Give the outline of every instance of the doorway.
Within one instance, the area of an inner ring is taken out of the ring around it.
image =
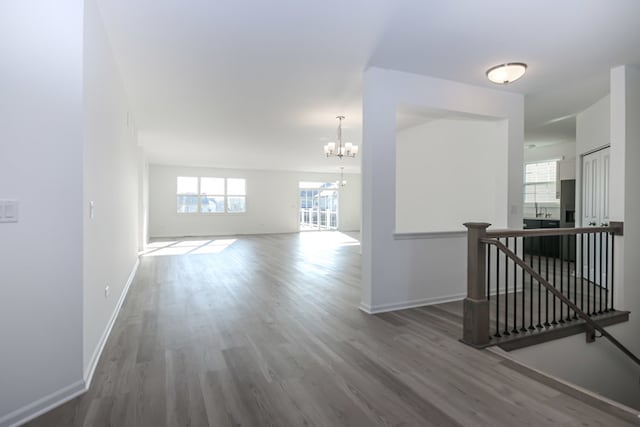
[[[582,156],[582,227],[599,227],[608,226],[609,220],[609,185],[610,163],[610,148],[606,147]],[[601,258],[601,245],[602,235],[598,241],[595,237],[579,243],[587,255],[582,261],[582,276],[591,280],[597,285],[607,285],[606,270],[602,270],[600,264],[594,261]]]
[[[300,205],[299,214],[299,231],[328,230],[337,230],[338,226],[338,192],[336,183],[308,182],[299,182],[299,189]]]

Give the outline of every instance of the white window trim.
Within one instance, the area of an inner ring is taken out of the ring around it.
[[[525,206],[532,206],[536,204],[541,205],[539,204],[559,205],[560,201],[554,196],[553,201],[526,201],[526,190],[527,186],[541,185],[548,184],[553,184],[554,188],[554,194],[557,194],[558,189],[557,186],[557,174],[558,162],[562,159],[558,158],[552,158],[550,159],[540,160],[525,162],[523,170],[523,202]],[[545,181],[527,182],[526,179],[527,176],[526,173],[527,166],[533,164],[539,164],[542,163],[555,163],[556,173],[556,178],[551,181]]]
[[[247,213],[246,178],[210,176],[176,176],[176,185],[178,178],[182,177],[187,178],[197,178],[197,194],[194,195],[189,193],[178,193],[177,186],[175,195],[176,205],[175,210],[177,216],[188,215],[243,215]],[[202,194],[201,189],[201,182],[202,178],[216,178],[224,180],[224,194]],[[224,211],[202,212],[201,196],[220,197],[224,197]],[[178,196],[195,196],[197,201],[197,208],[195,212],[180,212],[178,209]],[[245,194],[228,194],[228,179],[241,179],[245,181]],[[244,197],[245,201],[245,207],[244,211],[229,211],[229,197]]]

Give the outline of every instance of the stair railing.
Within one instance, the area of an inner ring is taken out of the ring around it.
[[[611,222],[609,226],[580,228],[488,231],[489,223],[467,223],[468,239],[467,297],[464,301],[463,342],[476,347],[484,347],[491,344],[490,340],[498,340],[510,335],[534,332],[576,319],[583,319],[590,331],[598,331],[638,365],[640,360],[590,316],[613,311],[613,282],[614,236],[623,234],[623,222]],[[542,256],[529,256],[529,264],[517,254],[519,246],[524,259],[527,239],[544,239],[550,236],[574,236],[573,239],[562,237],[557,241],[560,254],[559,283],[557,287],[557,258],[549,262],[548,256],[542,264]],[[566,282],[564,282],[565,258],[562,250],[573,249],[574,260],[573,289],[568,265],[566,265]],[[490,301],[493,295],[496,311],[494,336],[490,332]],[[513,329],[509,330],[509,316],[508,305],[512,301]],[[504,275],[504,295],[500,295],[500,267]],[[491,246],[496,247],[494,272],[492,276]],[[534,326],[534,300],[537,300],[538,323]],[[545,322],[542,323],[542,298],[545,299]],[[525,313],[528,304],[529,328],[526,327]],[[520,307],[521,321],[518,330],[517,308]],[[495,288],[488,284],[492,278],[496,278]],[[529,278],[529,293],[525,291],[526,279]],[[585,282],[587,302],[584,312]],[[534,280],[539,291],[534,294]],[[555,319],[560,308],[559,322]],[[580,294],[578,298],[578,282],[580,282]],[[544,276],[540,270],[545,266]],[[538,271],[534,268],[537,259]],[[501,261],[499,253],[505,255]],[[568,317],[564,317],[564,306]],[[549,323],[551,311],[553,321]],[[511,238],[513,251],[509,246]],[[505,315],[500,323],[501,313]],[[521,274],[516,274],[519,266]],[[509,296],[509,286],[513,290]],[[504,306],[500,311],[501,300]],[[552,281],[548,280],[551,273]]]

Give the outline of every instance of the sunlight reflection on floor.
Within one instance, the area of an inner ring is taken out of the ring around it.
[[[180,255],[203,254],[211,254],[220,253],[237,241],[237,239],[222,239],[200,240],[187,240],[158,241],[149,243],[144,251],[140,252],[139,255],[147,257],[150,256],[171,256]]]
[[[305,245],[321,245],[325,247],[358,246],[360,245],[359,240],[344,233],[337,231],[314,231],[310,232],[300,232],[300,241]]]

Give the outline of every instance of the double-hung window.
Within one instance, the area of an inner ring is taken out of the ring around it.
[[[200,213],[225,213],[225,178],[205,177],[200,177]]]
[[[242,213],[246,212],[246,186],[245,179],[239,178],[197,177],[177,177],[177,213]]]
[[[197,177],[177,177],[177,213],[194,213],[198,212],[198,207],[199,181]]]
[[[539,162],[525,164],[524,191],[524,203],[556,203],[556,173],[557,161],[554,160]]]
[[[227,208],[227,212],[234,213],[240,213],[246,211],[246,192],[245,179],[229,178],[226,181]]]

